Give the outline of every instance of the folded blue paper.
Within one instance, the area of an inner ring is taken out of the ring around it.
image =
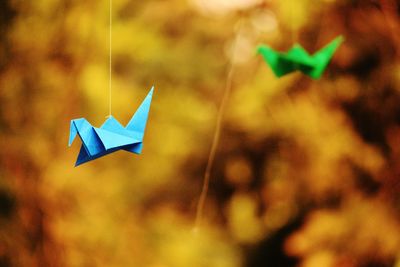
[[[99,128],[93,126],[84,118],[71,120],[70,130],[69,145],[70,147],[73,142],[77,134],[80,137],[82,144],[75,166],[79,165],[106,155],[121,149],[137,154],[141,153],[143,145],[143,140],[154,89],[154,86],[148,94],[129,122],[126,127],[122,126],[116,119],[111,116],[105,121],[103,125]]]

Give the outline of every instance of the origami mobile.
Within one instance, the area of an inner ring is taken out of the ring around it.
[[[153,87],[148,94],[125,128],[116,119],[111,116],[105,121],[103,125],[99,128],[92,126],[86,119],[82,118],[71,120],[69,143],[70,147],[77,135],[77,133],[82,141],[82,145],[75,166],[79,165],[106,155],[116,151],[122,149],[135,154],[140,154],[142,150],[144,133],[151,104],[154,87]]]
[[[314,79],[319,79],[336,50],[344,40],[343,36],[338,36],[326,46],[311,56],[306,50],[298,44],[296,44],[288,51],[286,53],[278,52],[265,45],[258,46],[258,51],[263,57],[266,62],[271,68],[277,77],[280,77],[292,72],[298,70]]]

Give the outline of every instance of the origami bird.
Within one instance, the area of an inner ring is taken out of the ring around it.
[[[90,161],[122,149],[135,154],[140,154],[142,150],[144,133],[150,108],[154,87],[150,91],[137,110],[125,128],[116,119],[111,116],[107,118],[107,119],[100,128],[94,127],[84,118],[82,118],[71,120],[70,129],[69,145],[70,147],[77,135],[81,138],[82,144],[75,166],[77,166]]]
[[[338,36],[326,46],[311,56],[300,44],[295,44],[290,50],[285,53],[276,51],[265,45],[259,46],[257,52],[262,55],[267,64],[270,66],[276,76],[280,77],[292,72],[298,70],[314,79],[319,79],[336,50],[344,40],[343,36]]]

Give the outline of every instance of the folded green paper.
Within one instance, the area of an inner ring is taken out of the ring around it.
[[[278,52],[265,45],[260,45],[257,50],[262,56],[266,62],[271,68],[276,76],[280,77],[295,71],[298,70],[314,79],[319,79],[322,75],[326,67],[337,49],[344,40],[343,36],[338,36],[326,46],[315,53],[311,56],[301,45],[295,44],[288,52]]]

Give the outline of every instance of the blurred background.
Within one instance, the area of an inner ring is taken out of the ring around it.
[[[126,124],[152,85],[156,86],[142,156],[118,152],[74,168],[74,164],[81,144],[79,140],[67,148],[70,119],[84,117],[96,126],[100,126],[108,113],[108,0],[98,1],[43,0],[39,1],[0,0],[0,267],[58,266],[79,267],[103,266],[184,267],[284,267],[288,266],[321,267],[339,266],[350,267],[400,266],[400,10],[396,0],[299,0],[295,1],[261,0],[113,0],[113,114],[121,123]],[[346,38],[321,79],[316,82],[298,72],[278,79],[255,52],[258,44],[264,43],[283,52],[298,41],[312,54],[340,34]],[[202,223],[197,232],[193,231],[196,208],[229,66],[233,67],[232,92],[228,100]]]

